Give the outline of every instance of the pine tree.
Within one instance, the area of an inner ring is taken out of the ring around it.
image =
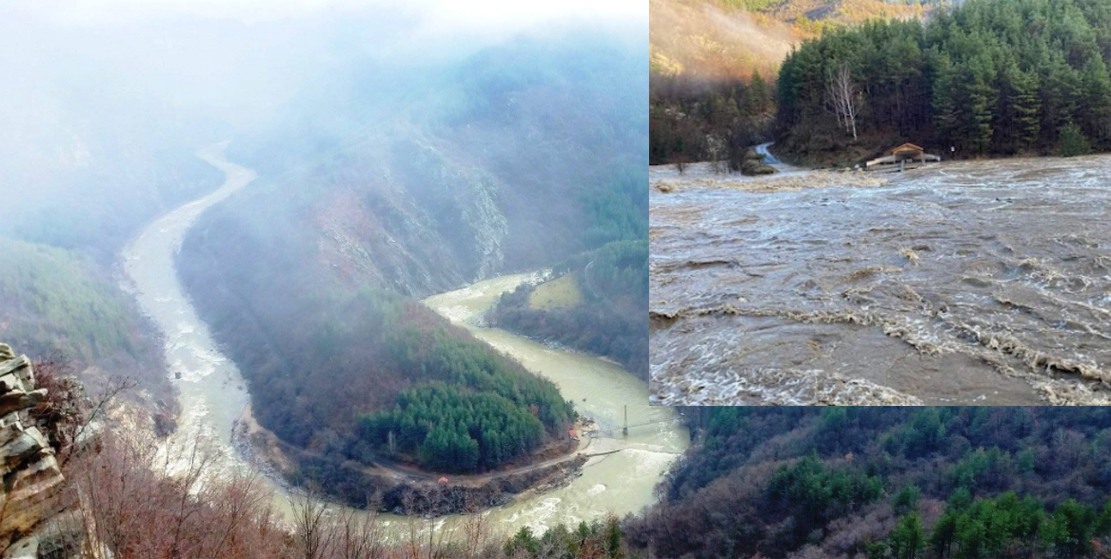
[[[622,533],[618,519],[611,516],[606,520],[606,549],[607,557],[611,559],[624,559],[624,554],[621,543]]]
[[[1014,136],[1016,143],[1015,147],[1020,150],[1027,150],[1032,149],[1036,146],[1040,133],[1040,122],[1039,118],[1040,102],[1038,95],[1038,81],[1035,74],[1024,72],[1015,68],[1010,77],[1011,95],[1009,104],[1014,114]]]
[[[965,96],[967,109],[967,121],[969,125],[968,135],[972,147],[980,154],[986,153],[991,143],[994,130],[992,122],[997,99],[997,92],[994,83],[994,71],[990,58],[985,55],[979,55],[969,60],[963,75],[963,88]]]
[[[1059,137],[1059,154],[1063,157],[1068,157],[1084,155],[1090,153],[1091,149],[1090,143],[1079,126],[1071,122],[1062,127]]]
[[[1063,130],[1065,125],[1074,120],[1077,107],[1077,102],[1081,93],[1080,78],[1077,72],[1071,68],[1060,53],[1054,53],[1045,77],[1042,82],[1042,113],[1043,117],[1042,126],[1043,133],[1052,133],[1056,134]]]
[[[900,519],[890,538],[890,546],[895,559],[914,559],[919,556],[925,544],[925,533],[919,514],[911,512]]]
[[[763,115],[769,111],[773,98],[773,93],[772,89],[764,78],[758,72],[754,73],[746,90],[747,94],[744,98],[748,101],[743,105],[742,110],[752,116]]]
[[[940,557],[944,558],[950,556],[956,536],[957,522],[957,516],[949,511],[947,511],[938,520],[935,524],[930,539],[930,544],[936,554]]]
[[[954,94],[955,88],[958,81],[956,71],[948,54],[941,53],[933,55],[934,63],[934,83],[932,103],[934,114],[934,121],[939,135],[947,144],[955,144],[958,137],[958,121],[957,100]]]
[[[1088,137],[1098,145],[1104,146],[1111,135],[1111,78],[1108,74],[1108,69],[1102,59],[1097,56],[1089,59],[1083,69],[1082,80],[1084,93],[1083,102],[1080,107],[1082,116],[1080,122],[1083,123],[1082,129]]]

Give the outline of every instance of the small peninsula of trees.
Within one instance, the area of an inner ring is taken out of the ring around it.
[[[862,155],[904,139],[939,147],[947,156],[966,157],[1031,153],[1072,155],[1111,148],[1111,76],[1107,70],[1111,54],[1111,2],[1104,0],[970,0],[950,11],[938,10],[929,21],[871,21],[856,28],[830,31],[819,39],[805,42],[784,60],[777,82],[778,126],[787,136],[781,147],[799,156],[849,149],[858,134],[846,122],[857,124]],[[846,103],[856,103],[859,114],[852,117]]]
[[[335,487],[334,467],[350,461],[372,464],[376,457],[404,455],[437,470],[457,472],[485,470],[528,452],[557,434],[562,437],[573,420],[573,409],[550,380],[537,376],[418,302],[384,289],[360,289],[353,294],[321,280],[308,269],[290,273],[300,255],[293,251],[256,260],[250,281],[231,286],[203,259],[180,261],[186,284],[205,293],[197,305],[217,332],[226,336],[225,351],[243,366],[243,374],[250,385],[254,415],[259,423],[318,462],[301,468],[297,481]],[[310,285],[319,295],[275,305],[284,293],[306,292]],[[391,450],[386,432],[395,431],[398,444]],[[259,255],[262,251],[248,241],[241,248]]]

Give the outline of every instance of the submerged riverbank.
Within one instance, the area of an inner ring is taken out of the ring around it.
[[[1111,338],[1103,332],[1111,299],[1111,197],[1102,179],[1111,169],[1111,156],[1093,156],[1073,159],[1017,159],[945,163],[882,179],[885,183],[864,189],[845,179],[859,174],[791,171],[778,178],[737,180],[755,186],[734,188],[696,182],[668,192],[650,190],[652,388],[654,400],[666,404],[947,404],[970,405],[1068,404],[1111,404]],[[759,182],[790,178],[795,188],[767,188]]]
[[[480,474],[455,475],[426,471],[414,465],[380,461],[371,465],[351,464],[335,465],[324,457],[286,443],[256,421],[248,404],[234,424],[231,444],[244,459],[286,492],[297,492],[302,490],[289,480],[300,477],[300,467],[343,467],[351,490],[347,496],[349,506],[371,508],[397,515],[418,515],[424,517],[435,517],[473,512],[510,503],[516,496],[531,492],[541,492],[563,486],[581,474],[582,467],[593,454],[587,451],[592,439],[588,435],[552,450],[555,455],[534,457],[530,463]]]

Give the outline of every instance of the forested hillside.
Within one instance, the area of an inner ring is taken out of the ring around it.
[[[545,268],[595,245],[585,233],[599,224],[591,213],[591,201],[623,196],[623,177],[643,172],[647,139],[646,80],[643,42],[603,39],[584,31],[552,30],[553,37],[523,36],[460,60],[424,67],[399,67],[373,59],[355,60],[324,83],[303,89],[271,125],[252,130],[229,148],[231,157],[257,168],[264,181],[254,201],[272,212],[294,212],[321,235],[322,252],[353,282],[366,281],[422,298],[500,272]]]
[[[641,171],[619,177],[617,186],[590,192],[585,196],[591,227],[585,233],[588,250],[569,258],[553,268],[553,278],[540,285],[523,284],[514,291],[503,295],[487,317],[491,325],[509,329],[542,340],[551,341],[615,360],[628,371],[648,380],[648,327],[642,316],[648,300],[647,198],[642,194],[646,179]],[[553,297],[545,298],[546,292],[555,292]],[[559,290],[570,291],[560,295]]]
[[[5,69],[0,85],[0,152],[0,256],[0,337],[42,358],[64,361],[96,392],[109,376],[130,377],[142,388],[132,395],[172,417],[175,404],[159,341],[115,273],[120,249],[142,226],[161,213],[219,186],[222,174],[194,155],[199,147],[222,139],[215,131],[219,118],[201,118],[180,98],[182,88],[160,80],[173,61],[153,55],[161,48],[130,48],[143,42],[134,26],[115,29],[113,35],[126,46],[107,44],[97,32],[81,26],[61,26],[49,20],[5,11],[4,33],[0,33],[0,63]],[[176,29],[160,37],[195,36],[194,29]]]
[[[779,126],[788,134],[782,148],[805,159],[821,161],[840,154],[842,160],[870,155],[880,148],[908,140],[957,158],[1028,153],[1073,155],[1111,148],[1111,80],[1107,65],[1111,52],[1111,3],[1099,0],[973,0],[949,12],[941,11],[924,24],[917,21],[876,21],[854,29],[828,33],[819,40],[807,42],[785,60],[778,81]],[[830,82],[842,76],[860,114],[850,120],[830,109]],[[854,139],[851,123],[857,127],[859,140]]]
[[[745,148],[770,139],[774,120],[774,86],[759,74],[754,74],[750,79],[727,82],[711,82],[653,73],[651,77],[650,112],[650,164],[688,163],[699,161],[725,161],[734,171],[738,169]]]
[[[650,0],[649,7],[652,17],[650,23],[650,58],[654,72],[691,77],[711,81],[733,81],[750,77],[753,73],[774,74],[782,60],[801,39],[818,37],[827,31],[854,26],[871,19],[921,19],[937,7],[957,3],[943,0]]]
[[[652,0],[650,31],[650,135],[650,161],[653,165],[702,161],[723,161],[722,170],[739,171],[744,150],[751,145],[772,139],[775,113],[775,78],[781,63],[800,42],[856,26],[870,19],[919,20],[951,2],[933,1],[829,0],[706,0],[702,1]]]
[[[1101,556],[1111,534],[1111,412],[1098,408],[868,408],[711,408],[689,409],[698,439],[661,488],[662,502],[642,516],[624,523],[628,545],[660,557],[854,557],[883,558],[1072,557]]]
[[[130,301],[95,263],[73,251],[0,237],[0,251],[6,263],[0,270],[0,335],[39,355],[63,357],[74,364],[109,364],[119,372],[134,375],[160,359],[156,345],[142,326],[144,322]]]
[[[385,290],[366,288],[350,291],[332,277],[297,264],[313,258],[289,236],[278,243],[286,249],[277,253],[251,237],[236,238],[237,258],[250,258],[250,267],[220,267],[210,229],[201,224],[182,251],[191,257],[179,259],[181,278],[197,296],[196,304],[248,381],[257,420],[289,444],[318,453],[337,464],[351,459],[372,465],[376,455],[407,459],[443,471],[484,471],[530,451],[567,429],[574,413],[551,382],[530,373],[417,302]],[[476,422],[475,415],[504,414],[497,424]],[[448,460],[466,451],[466,460]]]

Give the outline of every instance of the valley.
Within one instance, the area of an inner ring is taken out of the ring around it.
[[[480,326],[482,314],[503,294],[536,276],[531,273],[498,277],[425,299],[424,304],[522,365],[528,371],[553,381],[564,398],[574,402],[576,411],[595,423],[589,440],[577,450],[586,460],[579,473],[566,471],[567,480],[546,491],[524,493],[513,500],[496,494],[490,503],[505,504],[482,513],[500,530],[511,532],[524,525],[538,532],[558,523],[573,524],[615,514],[635,513],[653,501],[653,488],[675,458],[685,450],[689,438],[673,409],[648,406],[644,383],[611,363],[575,352],[552,348],[505,331]],[[233,446],[232,433],[250,399],[243,375],[213,339],[210,328],[198,316],[172,265],[182,240],[203,211],[255,180],[253,171],[225,160],[222,144],[201,150],[201,157],[226,173],[227,182],[212,194],[186,204],[155,221],[124,250],[125,267],[139,302],[165,335],[166,358],[179,391],[182,408],[180,428],[164,443],[168,450],[185,448],[199,435],[211,440],[229,460],[205,474],[227,480],[237,472],[265,469],[276,509],[290,515],[289,491],[299,492],[254,454]],[[385,495],[399,485],[442,491],[437,481],[441,474],[424,474],[396,467],[377,478]],[[451,486],[480,487],[499,474],[461,477],[446,474]],[[532,469],[557,467],[576,457],[571,455],[502,473],[507,477],[529,473]],[[405,517],[381,515],[384,524],[399,534],[411,525]],[[627,438],[620,431],[627,408],[631,424],[650,424],[632,429]],[[453,515],[443,521],[456,522]]]

